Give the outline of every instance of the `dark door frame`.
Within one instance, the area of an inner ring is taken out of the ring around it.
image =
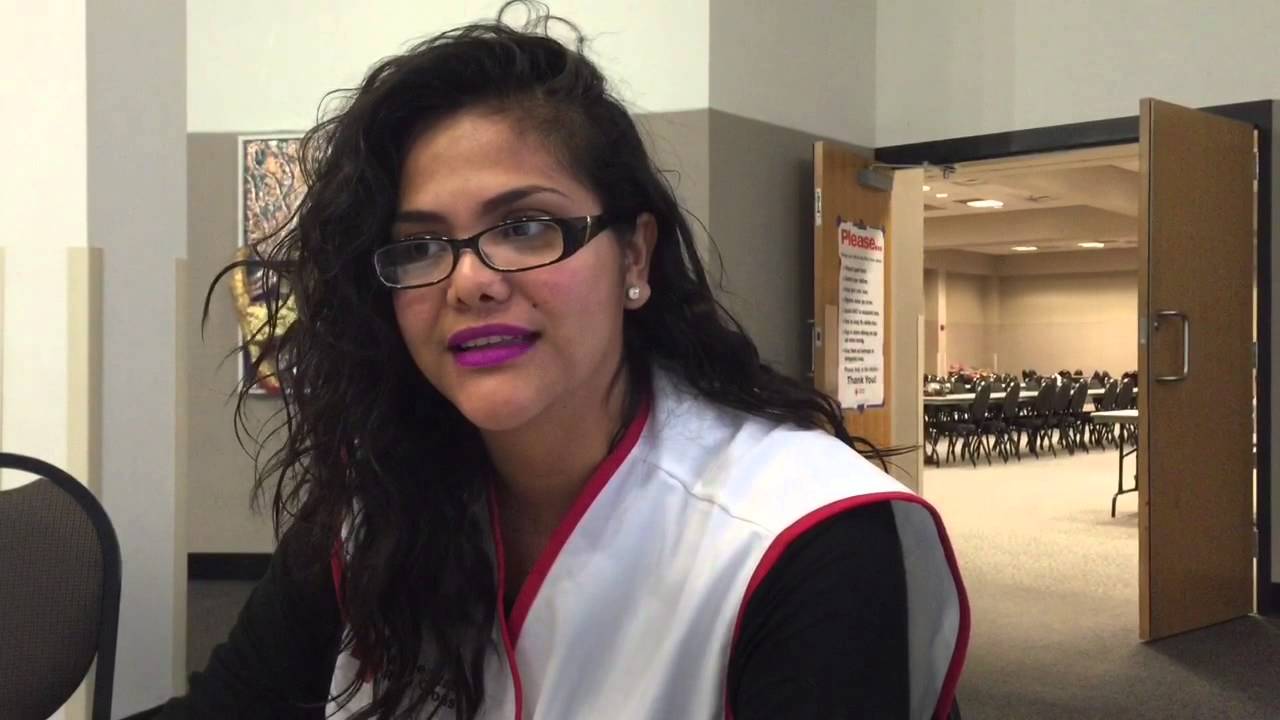
[[[1270,464],[1272,451],[1269,440],[1272,419],[1271,394],[1271,303],[1272,299],[1271,272],[1271,194],[1273,175],[1271,159],[1273,120],[1276,101],[1265,100],[1201,108],[1209,112],[1252,124],[1258,131],[1259,168],[1258,172],[1257,241],[1256,269],[1258,289],[1257,328],[1257,446],[1256,473],[1258,547],[1257,552],[1257,609],[1261,614],[1280,614],[1280,586],[1271,575],[1271,522],[1272,502]],[[1134,143],[1139,142],[1139,117],[1127,117],[884,147],[875,150],[875,160],[888,164],[916,165],[926,163],[938,166],[978,160]]]

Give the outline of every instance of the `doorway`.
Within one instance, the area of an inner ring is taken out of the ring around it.
[[[988,633],[999,623],[999,630],[1022,636],[1027,647],[1020,657],[1015,649],[1005,648],[1004,655],[1019,658],[1004,665],[970,669],[1005,678],[1005,689],[1026,687],[1028,691],[1016,697],[991,697],[978,704],[987,708],[1004,707],[1006,716],[1025,715],[1030,706],[1049,711],[1055,691],[1045,686],[1046,677],[1027,671],[1027,657],[1036,653],[1047,658],[1051,666],[1070,663],[1062,646],[1056,643],[1050,624],[1058,624],[1059,635],[1076,634],[1093,649],[1069,675],[1105,692],[1108,681],[1122,680],[1111,684],[1130,688],[1130,703],[1140,697],[1177,709],[1177,694],[1187,688],[1173,686],[1162,693],[1148,692],[1142,678],[1189,671],[1184,680],[1174,684],[1193,684],[1217,677],[1224,683],[1233,682],[1222,670],[1215,670],[1216,662],[1228,662],[1223,655],[1213,661],[1208,647],[1238,646],[1240,653],[1231,652],[1232,661],[1254,667],[1276,653],[1274,647],[1258,643],[1269,631],[1250,624],[1263,622],[1246,618],[1202,633],[1191,633],[1147,646],[1135,646],[1132,600],[1122,609],[1128,629],[1117,642],[1114,627],[1109,630],[1085,614],[1053,620],[1036,605],[1061,601],[1064,607],[1073,606],[1072,568],[1064,563],[1054,571],[1031,579],[1040,585],[1011,582],[999,589],[1001,602],[1025,601],[1020,611],[1005,609],[986,622]],[[1263,102],[1213,109],[1218,113],[1246,121],[1258,129],[1258,148],[1261,159],[1256,186],[1258,195],[1256,248],[1257,292],[1255,322],[1258,356],[1255,391],[1261,402],[1257,405],[1256,426],[1258,432],[1256,498],[1258,532],[1256,605],[1261,612],[1276,612],[1271,559],[1270,429],[1271,295],[1271,136],[1272,102]],[[1012,163],[1008,169],[1015,172],[1017,162],[1037,162],[1033,155],[1048,152],[1079,151],[1109,152],[1131,144],[1138,138],[1139,117],[1124,119],[884,149],[877,150],[876,159],[885,164],[910,164],[929,163],[941,175],[940,167],[955,167],[952,177],[962,176],[966,167],[971,170],[985,162],[994,171],[1000,161]],[[980,510],[991,523],[977,540],[982,548],[997,548],[1008,514],[1017,511],[999,498],[987,498]],[[1033,549],[1015,542],[978,557],[996,573],[1002,566],[1017,565],[1017,554]],[[1104,566],[1114,562],[1115,552],[1096,552],[1065,542],[1059,547],[1065,557],[1084,555],[1082,566]],[[1062,250],[1012,250],[1012,241],[1002,253],[1029,257],[1066,252]],[[1113,449],[1100,456],[1096,450],[1089,455],[1103,472],[1102,459],[1110,461],[1113,477],[1117,451]],[[1101,699],[1091,709],[1107,706],[1121,708],[1127,698]],[[1130,538],[1118,547],[1136,555],[1135,528],[1129,528]],[[1136,578],[1131,565],[1118,575],[1132,588]],[[1029,474],[1022,482],[1031,489],[1045,479],[1038,474]],[[986,361],[1006,370],[1014,360],[1003,356]],[[1134,513],[1135,496],[1121,497],[1121,513],[1129,502],[1128,513]],[[923,491],[927,499],[931,494],[930,470],[926,472]],[[948,331],[955,329],[955,307],[948,309]],[[975,639],[981,637],[981,619],[975,613]],[[1118,243],[1104,241],[1104,248],[1080,248],[1104,252]],[[1180,330],[1180,323],[1171,323],[1160,331]],[[1174,346],[1181,343],[1183,335],[1170,333]],[[939,368],[938,349],[933,349],[933,368]],[[1137,312],[1130,333],[1137,335]],[[1079,473],[1069,473],[1059,480],[1069,481]],[[959,199],[990,199],[978,194]],[[1029,238],[1018,238],[1018,246],[1036,245],[1020,242]],[[1131,476],[1134,465],[1128,464],[1125,472]],[[1152,374],[1170,374],[1157,367]],[[1101,517],[1106,517],[1108,508],[1102,505]],[[1199,642],[1203,646],[1197,651],[1189,650]],[[975,612],[982,600],[974,598]],[[1176,661],[1172,667],[1163,662],[1169,659]],[[973,561],[970,557],[965,569],[969,571]],[[996,354],[979,346],[977,351]],[[994,465],[998,468],[1004,464],[997,458]],[[1098,677],[1099,673],[1111,675],[1110,679]],[[1012,240],[1010,235],[994,242]],[[950,187],[942,190],[953,197]],[[926,247],[930,244],[926,226]],[[950,344],[943,352],[956,349]],[[1063,366],[1050,370],[1074,369]],[[942,362],[954,360],[943,355]],[[1160,362],[1177,360],[1171,356]],[[971,340],[982,336],[971,333]]]
[[[1257,405],[1255,424],[1258,438],[1256,458],[1257,556],[1256,607],[1260,613],[1269,614],[1280,610],[1280,586],[1273,583],[1272,552],[1271,435],[1271,377],[1272,231],[1272,129],[1273,101],[1260,101],[1206,109],[1211,113],[1251,124],[1257,129],[1257,153],[1264,161],[1257,166],[1256,259],[1256,397],[1269,399]],[[876,161],[890,166],[925,165],[937,168],[990,165],[1002,160],[1011,163],[1007,169],[1016,172],[1018,162],[1034,167],[1039,162],[1034,156],[1071,151],[1084,151],[1080,158],[1090,158],[1089,152],[1107,154],[1139,140],[1139,117],[1132,117],[883,148],[876,150]]]

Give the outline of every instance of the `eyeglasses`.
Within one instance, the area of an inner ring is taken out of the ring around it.
[[[547,266],[567,259],[615,222],[615,218],[602,214],[571,218],[537,217],[508,221],[466,238],[455,239],[433,234],[411,236],[378,249],[373,258],[378,278],[389,288],[402,289],[430,286],[443,281],[452,274],[464,249],[470,249],[486,267],[499,272],[519,272]]]

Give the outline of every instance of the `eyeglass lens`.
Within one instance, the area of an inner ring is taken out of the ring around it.
[[[500,226],[485,233],[477,240],[480,252],[489,265],[500,270],[515,271],[552,263],[564,253],[564,243],[562,231],[556,223],[545,221],[529,221]],[[453,271],[454,255],[449,241],[430,239],[406,240],[384,248],[378,255],[378,270],[383,279],[394,286],[407,286],[431,284],[445,279]]]

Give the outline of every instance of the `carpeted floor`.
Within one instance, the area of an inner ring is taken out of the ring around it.
[[[189,580],[188,585],[188,617],[187,666],[190,671],[202,670],[206,666],[212,649],[219,643],[224,641],[254,586],[255,582],[199,580]]]
[[[926,469],[923,493],[943,514],[964,574],[973,611],[973,635],[959,695],[966,720],[1090,718],[1280,718],[1280,621],[1248,618],[1147,645],[1138,641],[1137,494],[1121,496],[1117,519],[1109,516],[1110,497],[1115,490],[1117,451],[1094,451],[1090,454],[1003,464]],[[1126,460],[1126,474],[1134,468],[1132,457]]]

